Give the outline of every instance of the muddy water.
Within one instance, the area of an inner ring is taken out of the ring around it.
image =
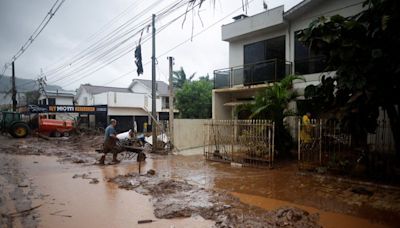
[[[399,221],[400,197],[400,192],[381,191],[378,187],[368,189],[375,193],[372,197],[354,194],[350,190],[355,186],[344,182],[328,180],[322,177],[314,177],[298,173],[296,166],[286,165],[277,169],[271,170],[232,167],[226,164],[204,161],[203,156],[175,156],[163,157],[153,156],[153,159],[148,159],[143,163],[141,168],[143,173],[150,169],[154,169],[158,173],[170,178],[183,179],[195,184],[209,188],[216,188],[233,192],[244,202],[269,209],[279,206],[292,205],[305,209],[312,213],[317,212],[321,214],[321,222],[326,227],[374,227],[397,226]],[[138,172],[138,167],[136,163],[125,162],[114,168],[114,173]],[[259,201],[264,202],[259,205]]]
[[[257,196],[240,193],[233,193],[233,195],[238,197],[242,202],[269,210],[277,209],[277,208],[285,206],[296,207],[307,211],[310,213],[318,213],[320,217],[320,223],[323,227],[327,228],[344,227],[353,227],[374,228],[389,227],[382,224],[378,223],[365,219],[338,213],[329,212],[306,206],[296,204],[285,201],[268,198]]]
[[[154,217],[152,205],[148,196],[141,195],[134,192],[118,189],[115,185],[103,180],[106,178],[121,174],[121,170],[113,166],[102,167],[92,166],[81,166],[69,164],[59,164],[54,157],[34,156],[22,156],[18,158],[24,170],[33,181],[36,186],[36,191],[40,192],[44,195],[43,199],[36,200],[35,205],[43,205],[38,210],[40,217],[39,227],[134,227],[139,226],[136,221],[150,219],[155,221],[151,223],[139,225],[142,227],[212,227],[213,221],[206,221],[200,217],[196,217],[184,219],[160,220]],[[89,178],[98,178],[99,184],[88,184],[92,179],[72,178],[76,173],[80,175],[86,173]]]
[[[388,225],[396,226],[399,216],[400,200],[398,192],[394,194],[380,193],[379,189],[369,189],[375,192],[372,197],[360,196],[355,197],[349,190],[351,186],[345,183],[328,180],[324,178],[307,176],[297,172],[294,166],[287,166],[272,170],[232,167],[226,164],[204,161],[203,156],[159,156],[153,155],[141,164],[141,174],[153,168],[160,175],[170,178],[187,180],[188,182],[208,188],[215,188],[232,192],[246,203],[269,209],[287,205],[299,207],[312,213],[317,212],[321,214],[321,224],[325,227],[384,227]],[[138,172],[138,164],[133,161],[124,161],[118,165],[101,167],[88,165],[59,164],[54,157],[34,156],[18,156],[21,166],[37,186],[37,190],[45,195],[44,199],[36,201],[34,205],[43,204],[39,209],[41,227],[137,227],[137,220],[152,219],[157,221],[149,224],[139,225],[143,227],[199,227],[210,227],[214,223],[198,217],[185,219],[161,220],[156,219],[153,214],[153,208],[149,197],[134,192],[117,189],[114,184],[106,182],[104,179],[131,172]],[[91,178],[97,178],[100,182],[96,184],[88,184],[92,179],[72,178],[75,174],[87,174]],[[387,195],[394,195],[392,199]]]

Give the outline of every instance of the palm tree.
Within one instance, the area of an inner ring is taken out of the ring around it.
[[[283,121],[286,116],[294,115],[294,111],[288,108],[288,104],[295,99],[298,95],[294,89],[293,91],[293,81],[297,79],[304,80],[303,78],[293,75],[288,75],[279,82],[274,83],[272,86],[267,88],[255,97],[255,103],[250,105],[248,107],[252,113],[250,118],[261,119],[270,119],[275,122],[275,144],[278,152],[284,153],[288,152],[290,148],[292,143],[292,139],[290,134],[285,127]]]
[[[193,73],[188,79],[185,72],[182,66],[179,71],[173,71],[173,78],[172,80],[174,89],[175,88],[182,88],[185,83],[186,82],[190,82],[193,78],[195,75],[195,73]]]

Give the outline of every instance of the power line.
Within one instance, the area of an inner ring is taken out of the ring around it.
[[[80,80],[94,73],[103,68],[107,65],[113,62],[122,57],[130,52],[135,48],[133,47],[131,48],[130,48],[126,51],[122,50],[117,53],[113,56],[111,57],[116,57],[114,56],[119,55],[118,57],[110,61],[104,65],[99,67],[93,71],[80,77],[78,80]],[[115,46],[109,49],[110,51],[115,49],[115,47],[119,47],[124,43],[131,39],[135,34],[134,34]],[[179,7],[179,3],[181,3],[184,1],[179,1],[173,5],[178,6],[178,8],[174,8],[173,7],[174,11],[185,5],[183,4],[182,3]],[[173,8],[170,7],[166,10],[161,10],[162,14],[166,14],[165,12],[169,11]],[[81,66],[81,68],[91,64],[94,64],[90,62],[88,62]],[[104,53],[101,55],[97,57],[101,58],[105,56],[110,53]],[[149,40],[150,36],[147,36],[142,43],[144,43]],[[72,76],[72,74],[70,74],[65,77],[55,81],[59,81],[64,79],[67,77]],[[148,26],[146,26],[140,30],[136,31],[136,35],[140,32]],[[165,26],[160,29],[157,33],[161,32],[166,26]],[[72,73],[75,73],[80,70],[79,68]],[[65,86],[76,82],[74,81],[71,83],[69,83],[63,86]],[[95,60],[91,62],[97,62],[95,61],[100,59],[98,59],[92,59]]]
[[[58,67],[45,73],[46,78],[60,78],[56,81],[58,81],[66,78],[59,74],[61,73],[56,74],[57,72],[62,71],[68,70],[71,64],[77,64],[76,60],[77,61],[82,62],[84,58],[88,58],[92,53],[96,53],[102,49],[106,48],[111,45],[115,42],[127,35],[129,35],[129,32],[134,31],[145,24],[151,21],[143,21],[134,26],[134,28],[131,28],[121,36],[114,38],[119,35],[118,31],[119,32],[128,27],[132,22],[136,22],[138,17],[142,16],[143,14],[147,12],[153,7],[158,4],[162,0],[157,0],[159,1],[154,2],[142,11],[137,15],[125,22],[117,28],[113,30],[90,46],[69,58],[65,63]],[[82,68],[74,71],[76,72],[83,69],[88,65],[92,64],[100,60],[99,56],[102,57],[106,54],[111,53],[110,49],[107,49],[106,51],[84,63],[79,67]],[[101,28],[100,30],[91,36],[92,37],[98,36],[96,35],[100,33]],[[109,41],[105,44],[104,41]],[[180,0],[176,2],[183,2]],[[126,11],[130,8],[128,7],[125,11]],[[54,73],[56,75],[50,75]]]
[[[11,58],[11,62],[16,61],[30,46],[34,41],[40,34],[48,24],[58,10],[64,2],[66,0],[57,0],[53,5],[42,21],[39,25],[17,53]]]
[[[189,38],[183,41],[165,52],[156,57],[159,58],[165,55],[178,48],[189,41],[193,40],[191,39],[195,37],[196,37],[206,31],[212,27],[216,25],[223,20],[230,16],[237,11],[242,9],[242,7],[241,7],[232,11],[228,14],[212,24],[205,28],[199,32],[193,35]],[[130,72],[125,73],[110,81],[104,84],[108,84],[116,81],[126,76],[133,71],[128,71]],[[144,66],[149,64],[151,62],[149,61],[142,65]],[[251,0],[246,4],[248,5],[254,1],[255,0]],[[175,19],[172,21],[176,21]]]
[[[130,28],[122,34],[120,34],[130,23],[146,13],[158,4],[159,0],[150,5],[140,13],[112,31],[104,37],[91,45],[87,48],[71,58],[72,59],[59,67],[54,71],[46,72],[46,75],[56,74],[59,71],[63,71],[67,70],[67,68],[73,64],[77,64],[88,58],[91,54],[96,53],[109,46],[116,42],[124,37],[129,36],[131,32],[136,32],[139,28],[143,29],[142,27],[151,23],[150,19],[146,19],[146,20],[139,23],[132,28]],[[174,5],[184,2],[181,0],[174,2]]]
[[[76,80],[82,80],[82,79],[87,77],[101,69],[114,62],[120,58],[133,51],[134,47],[131,48],[124,52],[116,58],[111,60],[111,61],[102,66],[99,67],[93,71],[89,73],[85,74],[81,77],[73,81],[63,85],[63,86],[67,86],[72,84],[76,82]],[[157,34],[164,30],[166,28],[174,22],[181,17],[186,15],[186,13],[198,6],[201,4],[199,2],[198,4],[194,4],[191,9],[188,9],[182,14],[165,25],[161,27],[157,30]],[[148,36],[141,42],[144,43],[150,39],[151,37],[152,36]],[[171,8],[167,10],[171,10]],[[113,58],[115,56],[114,54]]]

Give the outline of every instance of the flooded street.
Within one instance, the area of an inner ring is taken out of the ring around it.
[[[184,156],[180,155],[170,155],[166,156],[149,154],[147,160],[141,164],[141,176],[138,175],[139,167],[135,160],[125,160],[117,165],[98,166],[93,164],[97,155],[92,153],[89,147],[79,149],[72,144],[60,142],[58,148],[49,148],[50,142],[29,139],[29,143],[25,140],[8,140],[1,135],[0,172],[1,195],[0,204],[0,211],[2,215],[2,227],[167,227],[212,227],[225,216],[237,215],[249,210],[248,218],[261,219],[258,225],[266,221],[270,224],[269,216],[279,215],[281,208],[298,208],[309,213],[311,217],[300,224],[312,224],[314,214],[319,217],[318,223],[323,227],[398,227],[400,211],[400,195],[399,188],[354,182],[298,172],[295,164],[283,164],[272,170],[241,167],[232,167],[228,164],[205,161],[201,155]],[[72,150],[68,156],[58,154],[54,156],[30,155],[29,151],[40,146],[43,154],[50,155],[54,152]],[[182,195],[190,198],[182,198],[183,202],[189,199],[189,208],[167,208],[183,204],[178,199]],[[28,150],[24,153],[14,153],[12,148],[21,148],[17,145],[28,145],[19,151]],[[133,191],[120,188],[124,180]],[[139,220],[153,220],[149,223],[138,225]],[[65,157],[80,159],[84,162],[73,162],[77,160],[66,160]],[[156,171],[154,176],[144,175],[150,170]],[[118,176],[122,177],[121,182],[111,180]],[[166,209],[175,210],[170,214]],[[295,215],[302,212],[292,211]],[[235,202],[234,198],[238,198],[240,202]],[[32,211],[22,212],[28,208]]]

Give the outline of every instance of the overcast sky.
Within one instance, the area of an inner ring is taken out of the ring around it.
[[[29,48],[15,63],[16,77],[33,79],[37,78],[42,68],[48,79],[48,84],[57,84],[65,89],[74,90],[78,88],[80,84],[87,83],[94,85],[101,85],[127,87],[133,78],[138,78],[134,62],[134,51],[128,51],[135,47],[138,42],[140,33],[127,40],[120,48],[111,48],[119,42],[109,42],[110,46],[100,49],[96,52],[85,53],[80,61],[72,57],[97,42],[104,45],[104,37],[112,32],[114,38],[119,38],[122,34],[112,31],[130,19],[136,17],[123,32],[129,29],[140,31],[146,25],[134,26],[141,22],[151,18],[151,14],[160,11],[177,0],[66,0],[53,18],[44,30]],[[174,68],[178,69],[182,66],[188,75],[196,72],[197,77],[208,74],[212,76],[213,70],[228,67],[228,43],[221,40],[221,25],[233,22],[232,17],[243,13],[241,0],[215,0],[215,6],[212,5],[213,0],[206,0],[199,12],[188,13],[182,29],[183,17],[166,27],[156,37],[157,79],[167,81],[168,73],[168,63],[167,56],[173,56],[175,60]],[[0,60],[1,68],[22,46],[42,20],[56,0],[0,0]],[[150,36],[151,30],[144,29],[142,41],[142,53],[144,68],[144,74],[138,77],[145,79],[151,79],[151,64],[145,64],[151,61],[151,40],[146,38]],[[156,29],[160,29],[172,20],[182,14],[187,8],[183,7],[176,11],[156,20]],[[283,4],[286,11],[302,0],[265,0],[269,9]],[[248,0],[247,15],[253,15],[263,11],[263,0]],[[201,33],[190,41],[170,51],[169,50],[191,37],[193,27],[193,34]],[[107,65],[113,59],[112,56],[124,52],[129,53]],[[64,65],[61,71],[51,74],[50,70]],[[100,61],[95,61],[99,55],[104,56]],[[103,66],[96,73],[90,73]],[[10,68],[5,75],[11,75]],[[152,5],[150,10],[143,10]]]

